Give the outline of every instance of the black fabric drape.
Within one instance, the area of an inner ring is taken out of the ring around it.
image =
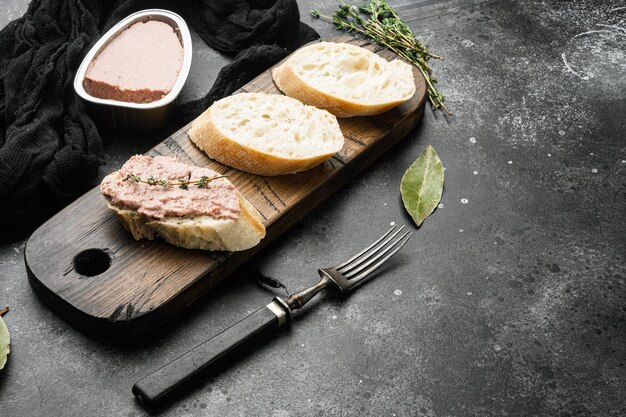
[[[88,49],[106,30],[131,13],[148,8],[163,8],[181,14],[191,28],[211,47],[234,58],[232,63],[222,69],[214,85],[205,97],[182,105],[178,108],[171,124],[163,133],[181,126],[194,118],[214,101],[228,95],[301,45],[318,38],[317,32],[299,21],[299,12],[295,0],[197,0],[193,1],[103,0],[33,0],[24,16],[8,24],[0,34],[0,241],[8,241],[25,236],[52,214],[92,186],[98,173],[98,167],[104,163],[102,141],[97,129],[73,89],[74,74]]]

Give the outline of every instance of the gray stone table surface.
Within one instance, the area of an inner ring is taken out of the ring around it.
[[[402,173],[428,144],[435,146],[447,170],[442,203],[382,275],[345,300],[324,296],[296,317],[291,329],[202,383],[160,413],[165,416],[626,416],[626,140],[626,5],[623,1],[397,0],[392,2],[417,34],[446,61],[433,63],[453,118],[426,111],[421,125],[409,136],[254,259],[250,266],[283,281],[292,291],[316,280],[316,267],[332,265],[381,233],[391,223],[410,223],[398,195]],[[0,304],[12,307],[5,319],[12,335],[12,351],[6,369],[0,373],[0,417],[41,416],[145,416],[129,390],[135,381],[266,303],[275,294],[237,272],[180,317],[133,346],[120,347],[84,336],[42,305],[30,289],[23,261],[24,242],[0,246]],[[193,68],[182,99],[187,100],[205,94],[227,59],[210,49],[196,35]],[[118,168],[131,154],[145,151],[163,138],[137,138],[105,132],[107,163],[101,175]],[[299,1],[304,20],[326,37],[336,35],[332,26],[305,15],[313,6],[331,14],[337,4],[333,0]],[[5,0],[0,25],[22,15],[27,5],[24,0]]]

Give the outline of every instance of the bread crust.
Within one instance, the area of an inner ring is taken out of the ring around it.
[[[344,99],[340,97],[328,94],[318,89],[304,81],[294,70],[290,63],[290,57],[285,62],[271,70],[273,79],[278,88],[286,95],[297,99],[303,103],[314,106],[318,108],[326,110],[337,117],[344,118],[359,116],[369,116],[383,113],[411,98],[389,101],[376,104],[365,104]],[[395,60],[389,63],[392,65],[409,65],[401,61]]]
[[[212,159],[245,172],[266,176],[273,176],[294,173],[310,169],[332,156],[334,152],[318,155],[308,158],[285,158],[260,151],[243,145],[231,139],[217,128],[211,117],[212,108],[209,108],[193,121],[192,126],[188,133],[191,140]]]

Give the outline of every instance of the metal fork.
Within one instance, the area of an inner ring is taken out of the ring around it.
[[[248,316],[232,326],[140,380],[133,386],[132,391],[141,403],[148,407],[153,407],[162,402],[165,398],[178,391],[196,378],[205,373],[224,359],[259,340],[265,338],[290,321],[292,311],[301,308],[322,290],[329,287],[342,293],[352,290],[361,283],[402,248],[412,235],[413,231],[404,231],[404,226],[397,228],[393,226],[387,233],[352,258],[335,266],[318,270],[321,279],[317,284],[289,296],[286,300],[276,297],[271,303]]]

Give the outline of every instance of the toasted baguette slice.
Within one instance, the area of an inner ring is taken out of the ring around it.
[[[224,164],[251,173],[269,176],[279,175],[303,171],[314,167],[342,149],[344,140],[336,118],[326,111],[302,104],[297,100],[281,95],[257,93],[242,93],[222,99],[216,102],[193,122],[188,134],[192,141],[211,158]]]
[[[257,211],[244,197],[240,195],[241,213],[237,220],[218,219],[208,216],[182,217],[168,217],[163,220],[156,220],[140,215],[137,211],[121,208],[108,202],[108,207],[113,210],[126,229],[131,232],[136,240],[146,239],[151,240],[159,236],[172,245],[189,249],[199,249],[213,251],[241,251],[256,246],[265,235],[265,228]]]
[[[415,94],[415,84],[411,65],[399,60],[389,61],[366,49],[346,43],[320,42],[299,49],[282,64],[271,71],[273,78],[280,91],[307,104],[326,110],[338,117],[366,116],[380,114],[410,99]]]
[[[111,192],[111,184],[124,182],[124,186],[136,186],[138,193],[158,192],[159,185],[150,186],[143,184],[127,184],[128,180],[124,179],[128,172],[124,172],[123,169],[108,175],[102,182],[101,190],[107,202],[108,207],[113,210],[126,229],[131,232],[135,240],[146,239],[151,240],[159,236],[172,245],[190,249],[199,249],[215,251],[239,251],[248,249],[258,244],[265,235],[265,230],[261,216],[252,204],[245,199],[238,191],[233,190],[240,206],[237,219],[216,217],[209,215],[166,216],[162,218],[156,218],[140,213],[139,209],[124,207]],[[228,181],[223,178],[218,181]]]

